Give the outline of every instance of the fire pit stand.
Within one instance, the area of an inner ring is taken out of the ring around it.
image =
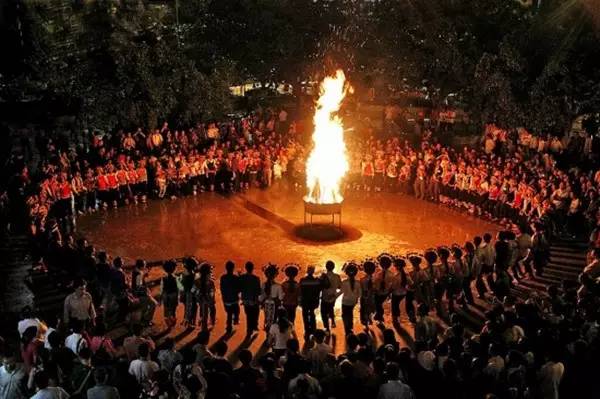
[[[304,201],[304,224],[313,225],[313,215],[331,215],[331,225],[336,225],[335,220],[337,214],[338,220],[337,227],[341,229],[342,213],[342,203],[321,204]]]

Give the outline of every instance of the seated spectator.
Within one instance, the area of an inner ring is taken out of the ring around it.
[[[238,357],[241,363],[241,366],[233,371],[233,379],[238,385],[237,391],[240,392],[240,397],[243,399],[248,399],[260,397],[259,392],[259,382],[262,378],[261,372],[251,365],[253,358],[252,352],[246,349],[239,352]]]
[[[143,336],[143,326],[139,324],[133,325],[133,334],[125,338],[123,342],[123,349],[125,353],[128,360],[131,361],[135,359],[138,355],[138,347],[142,344],[146,344],[151,352],[155,349],[155,344],[153,340],[149,337]]]
[[[202,365],[208,360],[212,359],[214,356],[208,348],[208,344],[210,339],[210,330],[201,330],[198,334],[196,339],[197,343],[192,349],[196,355],[195,362]]]
[[[400,369],[397,363],[391,362],[385,366],[385,375],[388,381],[379,388],[378,399],[414,399],[415,397],[413,390],[401,380],[401,376]]]
[[[21,319],[18,323],[17,329],[21,337],[22,337],[26,329],[33,326],[37,328],[37,334],[43,337],[48,327],[38,319],[34,314],[30,307],[26,305],[21,312]]]
[[[108,362],[113,359],[117,356],[117,351],[114,346],[113,341],[106,334],[106,327],[104,323],[98,323],[95,328],[93,335],[90,340],[90,348],[94,356],[95,361]]]
[[[72,320],[70,324],[71,324],[71,334],[66,337],[64,345],[73,352],[76,356],[83,347],[89,347],[88,340],[81,321],[77,320]]]
[[[290,398],[295,398],[316,399],[320,397],[322,391],[318,380],[309,374],[310,365],[305,359],[299,363],[299,373],[289,381],[287,393]]]
[[[72,392],[74,396],[84,395],[94,384],[93,380],[92,353],[90,349],[86,347],[82,347],[79,352],[78,361],[74,366],[70,376],[70,385],[72,388]]]
[[[2,355],[2,365],[0,368],[0,398],[5,399],[24,399],[30,397],[27,394],[27,372],[23,364],[18,363],[15,354],[7,350]]]
[[[105,368],[100,367],[94,370],[94,375],[95,385],[87,390],[87,399],[121,399],[118,391],[115,387],[108,385],[109,374]]]
[[[170,375],[178,364],[180,364],[183,360],[183,356],[179,352],[175,350],[175,342],[173,338],[169,337],[164,341],[164,349],[160,350],[157,357],[161,367],[161,370],[165,370]]]
[[[148,343],[141,343],[138,348],[138,358],[130,362],[129,369],[129,374],[135,377],[136,381],[140,384],[146,382],[152,378],[155,372],[157,372],[160,368],[158,364],[150,359],[150,349]]]
[[[62,387],[57,387],[49,386],[49,379],[48,374],[44,371],[38,371],[34,377],[34,381],[36,389],[36,393],[30,399],[67,399],[71,397]]]

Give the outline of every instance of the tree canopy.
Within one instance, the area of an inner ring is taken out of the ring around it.
[[[263,82],[288,82],[295,86],[301,81],[319,78],[342,66],[356,87],[427,86],[434,89],[438,101],[451,92],[461,96],[476,121],[493,120],[505,126],[525,125],[539,131],[562,132],[576,115],[597,111],[600,104],[600,71],[596,66],[600,55],[598,19],[586,0],[545,0],[526,5],[518,1],[477,0],[388,0],[368,1],[346,0],[245,0],[111,1],[77,3],[61,0],[29,0],[3,14],[15,23],[3,26],[3,33],[12,40],[9,48],[14,57],[0,67],[0,97],[14,102],[29,94],[61,103],[86,123],[97,126],[155,125],[164,118],[184,123],[217,116],[231,109],[228,86],[248,80]]]

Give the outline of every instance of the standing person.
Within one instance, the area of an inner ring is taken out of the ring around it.
[[[341,289],[342,299],[342,317],[344,328],[345,336],[348,336],[353,333],[354,309],[361,295],[361,284],[355,279],[358,272],[358,268],[356,264],[352,262],[349,262],[344,265],[343,269],[347,277],[342,283]]]
[[[473,270],[473,276],[475,280],[475,287],[477,291],[479,299],[484,299],[487,289],[483,280],[482,259],[482,238],[479,236],[475,236],[473,240],[474,249]]]
[[[184,303],[184,318],[183,325],[186,327],[190,326],[194,327],[196,322],[197,304],[196,295],[192,292],[196,279],[196,275],[198,263],[194,258],[191,257],[184,260],[184,271],[181,278],[182,292],[182,296]]]
[[[410,320],[414,320],[415,316],[414,303],[413,304],[414,296],[412,290],[412,280],[405,270],[406,262],[404,258],[395,258],[393,264],[396,269],[396,275],[393,277],[391,287],[391,303],[392,319],[393,323],[399,323],[399,319],[401,315],[400,305],[402,300],[405,299],[405,305],[407,314]]]
[[[300,305],[302,309],[302,313],[305,333],[305,337],[307,340],[316,329],[316,324],[315,311],[319,306],[319,298],[322,287],[322,283],[321,280],[314,277],[315,267],[311,265],[307,267],[307,275],[300,280]]]
[[[361,322],[367,331],[372,323],[372,316],[375,311],[375,288],[373,276],[377,267],[374,262],[370,260],[367,260],[361,265],[365,275],[360,282],[360,290],[361,294],[360,299],[360,318]]]
[[[276,265],[270,263],[263,269],[266,279],[262,288],[261,301],[264,312],[264,330],[268,333],[270,330],[271,324],[275,321],[276,315],[276,311],[279,307],[283,298],[283,292],[280,284],[278,284],[275,280],[278,273],[278,269]]]
[[[241,297],[246,317],[246,324],[247,337],[249,337],[253,332],[258,331],[259,305],[259,298],[261,289],[260,280],[257,276],[253,274],[254,268],[254,264],[248,260],[245,265],[246,273],[240,276],[239,281],[241,290]]]
[[[464,306],[467,304],[474,305],[473,293],[471,289],[471,282],[473,281],[473,277],[475,266],[476,257],[475,256],[475,245],[471,242],[465,242],[465,252],[464,256],[460,257],[457,251],[454,249],[454,256],[455,258],[459,257],[461,260],[463,281],[462,279],[462,291],[463,297],[465,301]],[[459,250],[461,248],[455,247]]]
[[[526,269],[525,271],[531,275],[531,270],[530,265],[528,265],[527,259],[530,258],[530,253],[532,245],[532,238],[529,233],[528,228],[524,226],[520,226],[518,230],[518,235],[516,239],[517,243],[518,251],[518,259],[517,263],[515,267],[518,272],[522,272],[520,265],[520,263],[523,263]]]
[[[494,266],[496,254],[495,253],[494,247],[491,242],[492,238],[491,234],[485,233],[483,237],[483,243],[479,247],[479,261],[480,263],[479,284],[483,283],[482,279],[484,276],[486,280],[490,289],[494,286],[493,275]],[[484,284],[480,286],[478,286],[478,290],[482,289],[483,293],[488,292]],[[484,299],[483,295],[480,290],[479,299]]]
[[[299,284],[295,280],[299,272],[299,265],[290,263],[285,266],[284,270],[287,280],[282,283],[282,288],[283,294],[282,305],[286,310],[288,319],[291,323],[295,323],[296,312],[299,302],[300,288]]]
[[[83,326],[93,325],[96,317],[96,313],[92,297],[86,290],[86,282],[82,279],[78,279],[74,281],[75,291],[66,297],[64,303],[64,320],[66,324],[74,320],[81,322]]]
[[[199,279],[195,281],[194,287],[192,290],[198,304],[199,312],[199,318],[201,329],[206,330],[208,329],[209,319],[212,326],[215,324],[216,315],[212,311],[215,301],[215,287],[214,282],[211,277],[212,273],[212,266],[204,261],[199,268]]]
[[[532,237],[532,247],[531,251],[533,256],[533,266],[537,277],[542,277],[544,269],[548,262],[549,258],[549,244],[544,230],[544,226],[540,223],[535,223],[533,227],[534,233]]]
[[[165,322],[168,328],[171,329],[176,325],[176,310],[178,305],[179,287],[179,283],[174,273],[176,269],[176,264],[174,260],[169,260],[164,263],[163,268],[167,275],[161,279],[160,292],[161,299],[164,309],[164,316]]]
[[[233,325],[237,325],[239,321],[239,316],[240,308],[239,310],[240,278],[238,275],[234,274],[235,265],[231,260],[227,261],[225,266],[226,272],[220,279],[220,289],[225,311],[227,315],[226,324],[226,330],[227,334],[231,334],[233,330]]]
[[[321,294],[321,316],[324,329],[329,332],[330,328],[329,325],[330,319],[332,328],[336,328],[334,309],[336,299],[341,293],[341,286],[342,282],[339,274],[334,272],[335,266],[334,261],[328,260],[325,265],[326,269],[326,273],[321,275],[321,279],[323,283],[323,288]]]
[[[374,279],[375,285],[375,311],[374,320],[383,323],[384,321],[384,311],[383,306],[389,297],[391,290],[394,275],[390,269],[392,264],[392,256],[383,252],[377,259],[382,269],[376,274]]]
[[[110,288],[113,308],[117,311],[116,316],[116,321],[123,320],[127,312],[127,307],[128,303],[126,293],[127,286],[125,273],[123,271],[123,261],[121,257],[116,257],[113,261],[113,266],[110,270]]]
[[[157,304],[157,302],[152,296],[145,285],[148,272],[146,262],[142,259],[137,259],[132,273],[131,284],[131,289],[133,293],[139,300],[140,313],[140,322],[145,325],[152,325],[152,321]]]

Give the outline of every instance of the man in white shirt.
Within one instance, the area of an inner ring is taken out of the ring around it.
[[[414,393],[410,387],[401,380],[401,375],[399,366],[396,362],[391,362],[386,365],[385,373],[388,381],[380,386],[377,398],[380,399],[414,399],[415,397]]]
[[[35,387],[36,385],[37,390],[36,394],[31,397],[31,399],[67,399],[71,396],[61,387],[55,387],[49,386],[49,378],[48,373],[42,370],[36,373],[34,377]]]
[[[159,369],[159,365],[155,362],[149,359],[149,347],[146,343],[139,345],[138,350],[139,358],[134,360],[130,363],[129,370],[129,374],[135,377],[138,383],[141,383],[151,378]]]
[[[27,398],[26,391],[26,379],[27,375],[22,365],[16,363],[16,359],[13,354],[8,352],[4,354],[2,361],[3,365],[0,369],[0,399],[22,399]]]

